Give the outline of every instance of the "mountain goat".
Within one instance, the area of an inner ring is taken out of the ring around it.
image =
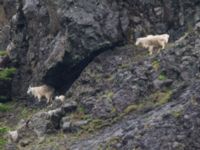
[[[153,49],[155,48],[159,48],[158,50],[160,51],[160,46],[162,50],[163,49],[164,49],[169,40],[169,35],[167,34],[163,34],[161,35],[149,35],[145,37],[139,38],[137,38],[135,45],[138,46],[140,46],[144,48],[148,48],[149,54],[152,55],[153,53]]]
[[[59,95],[61,96],[56,96],[55,99],[57,100],[61,100],[59,101],[64,102],[65,98],[65,96],[63,95]]]
[[[31,95],[31,94],[36,98],[40,101],[39,102],[41,101],[44,96],[47,100],[47,104],[48,103],[52,100],[54,93],[55,90],[52,88],[46,85],[41,85],[43,86],[33,87],[29,86],[27,93],[27,94]]]

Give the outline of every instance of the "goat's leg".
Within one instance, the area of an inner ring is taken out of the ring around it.
[[[153,46],[150,46],[148,50],[149,51],[149,55],[152,55],[153,53]]]
[[[52,99],[50,95],[46,95],[47,103],[49,104],[51,100]]]
[[[37,96],[39,102],[41,102],[41,100],[42,96]]]
[[[162,49],[165,49],[166,43],[164,42],[161,43]]]

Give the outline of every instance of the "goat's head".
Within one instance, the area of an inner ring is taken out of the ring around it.
[[[139,38],[137,38],[135,45],[138,46],[140,46],[141,42],[141,39]]]
[[[32,88],[33,87],[29,86],[27,92],[27,94],[30,94],[32,92]]]

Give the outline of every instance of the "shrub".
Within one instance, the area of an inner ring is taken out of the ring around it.
[[[6,112],[10,110],[10,106],[9,106],[5,104],[0,103],[0,112]]]
[[[5,80],[11,80],[12,76],[15,74],[16,70],[17,69],[13,67],[11,68],[5,68],[4,70],[0,71],[0,79]]]
[[[6,56],[7,55],[7,51],[0,51],[0,56]]]

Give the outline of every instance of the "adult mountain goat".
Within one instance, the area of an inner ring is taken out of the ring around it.
[[[151,55],[153,54],[153,50],[154,48],[158,48],[159,52],[161,47],[161,49],[164,49],[165,48],[167,43],[168,43],[169,39],[169,35],[167,34],[163,34],[159,35],[149,35],[145,37],[139,38],[137,38],[135,45],[138,46],[140,46],[144,48],[148,48],[149,54]]]
[[[36,98],[37,98],[39,102],[41,101],[43,97],[45,97],[47,101],[48,104],[52,99],[54,95],[54,91],[55,91],[53,88],[46,85],[40,85],[42,86],[33,87],[29,86],[27,93],[27,94],[32,95]]]

